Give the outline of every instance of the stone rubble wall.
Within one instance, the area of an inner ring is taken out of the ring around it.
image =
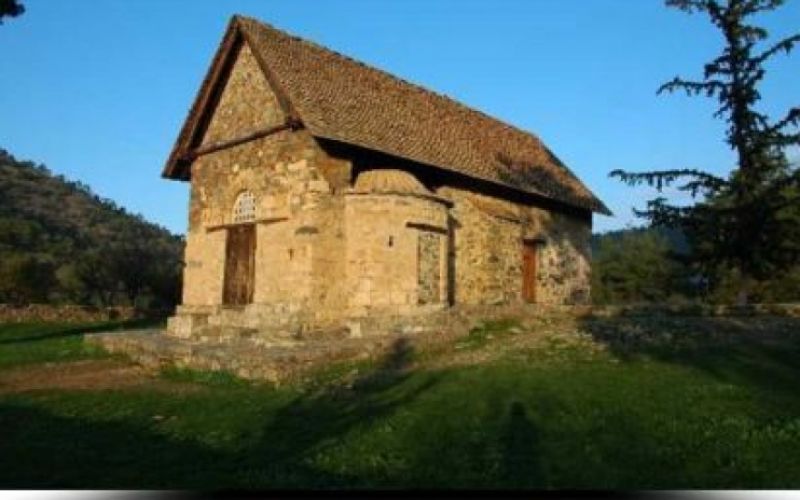
[[[236,139],[250,132],[282,124],[286,118],[286,114],[281,108],[275,94],[271,89],[249,46],[245,43],[240,46],[233,66],[201,144],[204,146],[227,140]]]
[[[112,320],[128,320],[147,314],[140,312],[129,306],[120,306],[104,308],[90,306],[72,305],[31,304],[27,305],[0,304],[0,323],[43,322],[92,322]]]
[[[224,278],[226,231],[224,226],[233,222],[233,209],[237,198],[243,191],[250,191],[256,197],[256,260],[254,302],[241,322],[248,325],[276,314],[298,316],[297,321],[308,321],[303,311],[317,310],[320,321],[330,321],[330,311],[342,311],[341,288],[344,267],[342,215],[343,201],[332,193],[350,178],[350,163],[325,153],[306,130],[282,132],[198,157],[193,164],[189,229],[185,256],[184,305],[194,307],[220,305]],[[283,123],[286,116],[248,47],[243,44],[202,142],[206,144],[243,137],[252,132]]]
[[[572,307],[562,306],[561,310],[579,316],[611,317],[624,316],[706,316],[711,317],[764,316],[780,316],[800,318],[800,303],[772,303],[740,305],[691,303],[674,305],[662,304],[636,304],[614,305],[599,305],[579,307]]]
[[[343,199],[334,196],[330,185],[317,167],[318,158],[329,168],[336,161],[326,157],[324,153],[305,131],[281,133],[200,157],[193,166],[192,199],[193,211],[198,217],[191,221],[187,239],[184,305],[220,305],[224,280],[226,224],[231,224],[236,197],[244,190],[252,192],[256,199],[256,256],[254,305],[259,305],[261,313],[253,312],[250,317],[266,317],[268,308],[324,311],[341,310],[344,304],[336,298],[344,295],[335,289],[344,282],[343,229]],[[319,313],[320,321],[330,320],[325,314]]]
[[[540,237],[545,241],[538,247],[537,290],[537,297],[541,303],[552,304],[589,304],[591,299],[590,289],[591,275],[591,221],[584,220],[565,214],[547,211],[534,207],[524,207],[523,212],[528,220],[535,221],[525,229],[525,238]]]
[[[454,205],[450,212],[450,226],[453,233],[453,293],[457,304],[507,304],[522,301],[522,245],[524,239],[541,241],[537,249],[537,302],[543,304],[588,303],[590,296],[590,253],[591,221],[568,215],[519,204],[444,185],[436,193],[453,201]]]

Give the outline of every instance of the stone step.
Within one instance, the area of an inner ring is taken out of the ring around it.
[[[275,383],[284,382],[333,361],[363,359],[379,355],[394,341],[391,337],[367,341],[360,339],[345,339],[323,342],[274,342],[267,344],[259,343],[258,338],[238,338],[215,342],[211,339],[202,342],[166,335],[161,331],[137,331],[105,333],[86,335],[86,342],[98,345],[110,352],[124,354],[143,366],[154,369],[168,365],[207,371],[225,371],[246,379],[265,380]]]

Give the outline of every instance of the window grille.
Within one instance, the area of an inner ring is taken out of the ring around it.
[[[238,196],[234,205],[233,216],[233,222],[237,223],[240,222],[249,222],[255,220],[256,204],[255,196],[249,191],[244,191]]]

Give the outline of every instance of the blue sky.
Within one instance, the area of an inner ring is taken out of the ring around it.
[[[160,178],[160,171],[231,14],[247,14],[420,84],[537,134],[615,213],[615,217],[595,216],[595,232],[640,224],[631,214],[631,206],[641,206],[654,193],[646,188],[631,189],[607,177],[609,170],[696,167],[723,174],[730,170],[734,156],[722,142],[724,124],[711,118],[715,103],[705,99],[654,95],[658,85],[676,75],[699,77],[703,63],[719,53],[722,39],[705,18],[665,8],[660,0],[526,0],[514,1],[374,0],[300,1],[122,0],[87,1],[23,0],[28,12],[0,26],[0,110],[0,145],[19,158],[44,163],[53,171],[90,185],[96,192],[178,233],[186,230],[189,185]],[[798,103],[800,55],[775,58],[762,88],[764,110],[775,115]],[[775,38],[800,31],[800,1],[790,0],[785,7],[760,19]]]

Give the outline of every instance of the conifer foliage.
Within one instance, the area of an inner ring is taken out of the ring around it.
[[[782,116],[773,120],[755,107],[761,99],[759,86],[766,74],[765,63],[780,54],[789,54],[800,41],[800,33],[768,43],[768,31],[750,22],[757,14],[778,9],[784,0],[667,0],[666,5],[690,13],[701,13],[707,16],[724,38],[724,51],[705,66],[702,79],[692,80],[677,77],[658,88],[658,94],[682,91],[691,96],[699,95],[715,99],[720,103],[714,115],[727,123],[725,142],[736,152],[737,164],[726,179],[699,169],[689,168],[644,172],[613,171],[609,174],[630,185],[646,183],[661,192],[663,187],[676,184],[678,189],[690,193],[698,202],[690,206],[676,206],[660,196],[648,202],[645,210],[634,210],[637,215],[649,220],[653,225],[677,228],[684,231],[691,246],[693,263],[714,287],[735,277],[739,285],[739,299],[746,301],[764,282],[775,279],[800,262],[800,168],[787,160],[786,149],[800,144],[800,107],[793,107]]]
[[[17,17],[25,12],[25,7],[20,3],[16,0],[0,0],[0,24],[2,24],[2,18],[6,16],[11,17]]]

